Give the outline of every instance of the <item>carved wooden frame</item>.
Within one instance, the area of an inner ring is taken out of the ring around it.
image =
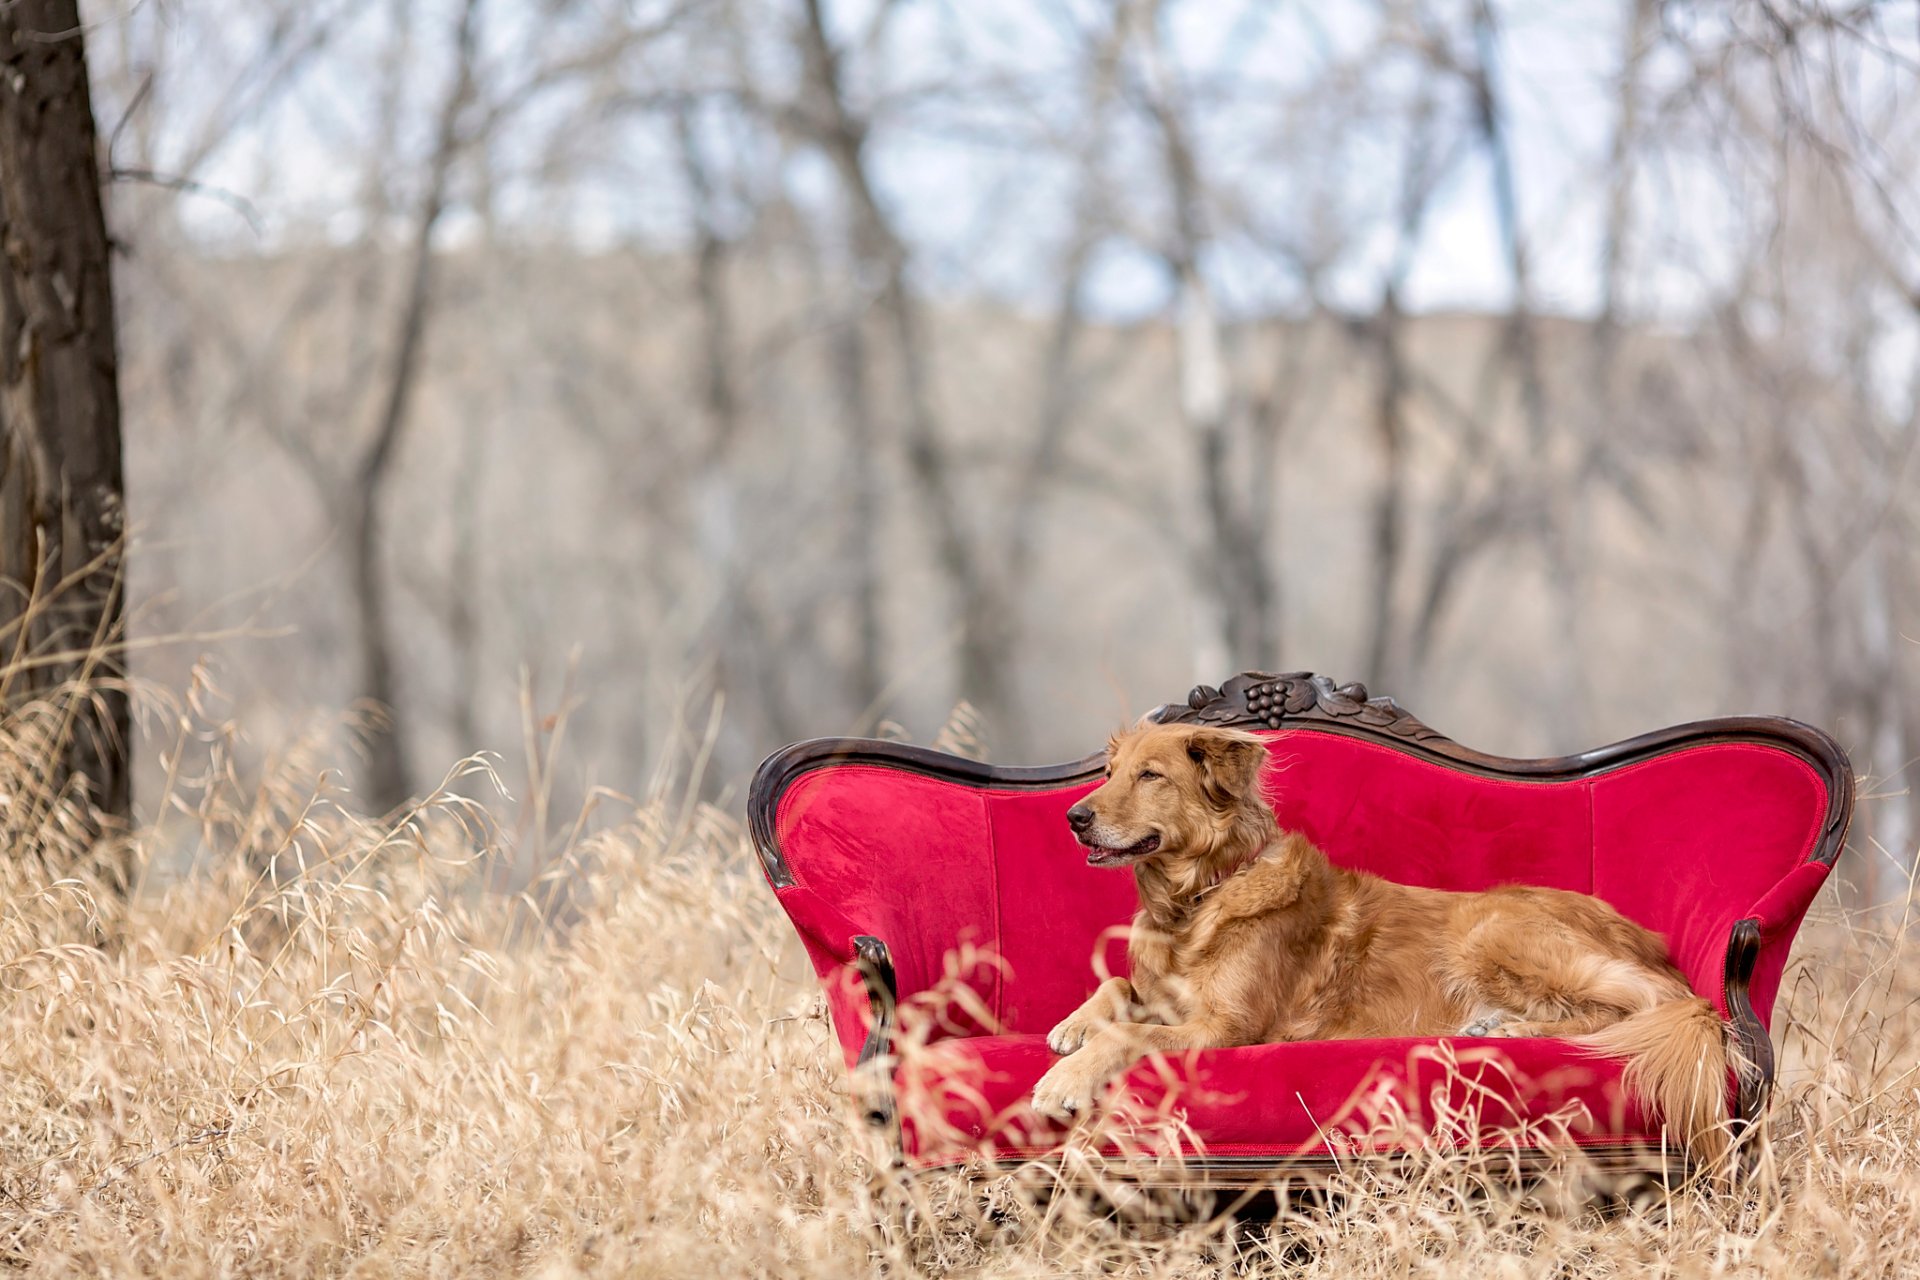
[[[1812,857],[1830,867],[1843,849],[1854,800],[1854,780],[1847,754],[1827,733],[1795,720],[1770,716],[1724,717],[1665,728],[1573,755],[1535,759],[1502,757],[1465,747],[1432,729],[1388,697],[1371,697],[1365,687],[1309,673],[1242,672],[1218,686],[1196,686],[1183,705],[1167,704],[1150,713],[1155,721],[1259,729],[1310,729],[1368,740],[1461,772],[1512,780],[1550,782],[1589,778],[1674,751],[1715,742],[1748,742],[1787,750],[1811,764],[1826,786],[1829,806]],[[777,842],[775,819],[780,798],[793,781],[813,769],[849,763],[875,764],[977,787],[1004,789],[1049,789],[1093,779],[1104,769],[1104,752],[1054,766],[996,766],[913,745],[860,738],[823,738],[799,742],[774,753],[761,764],[749,789],[748,812],[750,835],[768,879],[777,889],[796,883]],[[1764,1113],[1776,1072],[1773,1046],[1749,999],[1748,989],[1760,949],[1759,921],[1750,918],[1737,921],[1730,932],[1725,962],[1726,999],[1735,1034],[1758,1072],[1739,1086],[1734,1123],[1742,1130]],[[875,1020],[857,1059],[856,1073],[869,1082],[864,1110],[869,1121],[892,1132],[895,1122],[891,1077],[884,1072],[891,1048],[897,987],[886,941],[865,935],[854,940],[856,960]],[[1262,1170],[1316,1172],[1325,1161],[1310,1157],[1281,1161],[1214,1157],[1189,1161],[1186,1168],[1222,1185],[1246,1179]],[[1588,1152],[1599,1167],[1646,1170],[1648,1160],[1628,1153]]]

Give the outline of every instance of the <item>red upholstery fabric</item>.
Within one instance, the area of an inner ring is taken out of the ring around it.
[[[1825,817],[1826,790],[1814,768],[1789,753],[1756,745],[1730,743],[1705,746],[1663,757],[1591,780],[1595,857],[1594,891],[1626,916],[1664,935],[1676,962],[1697,991],[1713,999],[1725,1015],[1724,962],[1729,932],[1739,918],[1760,917],[1763,949],[1750,989],[1750,999],[1763,1024],[1768,1024],[1790,941],[1828,868],[1808,861]]]
[[[1321,732],[1291,731],[1271,735],[1268,793],[1282,828],[1302,831],[1336,863],[1405,883],[1446,890],[1483,890],[1516,881],[1582,892],[1592,892],[1592,845],[1585,782],[1539,783],[1486,778],[1430,763],[1385,746]]]
[[[902,996],[928,990],[941,978],[947,957],[964,943],[979,947],[997,942],[998,887],[985,795],[974,789],[907,772],[867,765],[850,765],[813,771],[797,779],[780,799],[776,837],[799,883],[778,893],[825,985],[834,1024],[850,1063],[867,1032],[864,996],[845,970],[852,957],[852,938],[860,933],[880,937],[890,948]],[[975,969],[968,983],[991,1008],[998,1003],[999,974],[990,969]]]
[[[1767,1021],[1792,937],[1827,868],[1810,860],[1825,815],[1826,791],[1814,769],[1787,751],[1748,743],[1701,743],[1585,780],[1533,782],[1480,777],[1337,733],[1306,729],[1273,732],[1268,787],[1281,825],[1307,833],[1334,861],[1405,883],[1467,891],[1518,881],[1594,893],[1667,938],[1682,972],[1725,1011],[1722,967],[1732,924],[1753,915],[1762,922],[1762,950],[1751,993],[1756,1012]],[[870,1026],[865,999],[848,966],[855,934],[874,934],[891,948],[902,998],[927,997],[947,974],[962,1000],[941,999],[932,1061],[950,1064],[955,1082],[975,1079],[983,1102],[963,1115],[963,1130],[986,1136],[1047,1065],[1041,1036],[1093,989],[1096,950],[1109,971],[1125,973],[1124,943],[1117,934],[1136,906],[1130,875],[1088,868],[1063,816],[1089,785],[1053,790],[984,790],[875,764],[822,767],[795,779],[780,799],[773,826],[796,883],[777,890],[826,988],[836,1030],[850,1063]],[[1341,1106],[1374,1061],[1406,1061],[1405,1041],[1280,1045],[1202,1054],[1194,1066],[1208,1100],[1187,1100],[1202,1140],[1295,1150],[1308,1135],[1287,1108]],[[1582,1140],[1641,1136],[1637,1120],[1614,1101],[1612,1069],[1552,1041],[1500,1041],[1496,1051],[1533,1082],[1506,1090],[1518,1113],[1571,1100],[1588,1104],[1594,1127]],[[902,1071],[903,1092],[925,1091],[931,1078]],[[1575,1065],[1589,1083],[1564,1085]]]
[[[989,805],[995,841],[993,859],[1002,890],[999,947],[1008,974],[997,1012],[1000,1026],[1014,1032],[1045,1033],[1087,998],[1095,979],[1095,951],[1105,972],[1125,975],[1127,968],[1124,928],[1138,907],[1132,875],[1087,868],[1085,850],[1072,839],[1064,811],[1092,788],[1090,784],[1061,792],[990,792]]]

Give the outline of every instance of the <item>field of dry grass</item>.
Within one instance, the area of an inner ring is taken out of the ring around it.
[[[187,851],[184,868],[164,877],[151,868],[129,906],[104,889],[116,857],[76,850],[74,815],[37,787],[43,721],[28,717],[0,745],[0,818],[10,855],[0,870],[0,1257],[26,1274],[833,1276],[869,1274],[1213,1276],[1920,1275],[1920,1093],[1915,1046],[1919,985],[1902,922],[1847,924],[1829,904],[1801,942],[1776,1023],[1787,1057],[1768,1167],[1738,1195],[1698,1189],[1608,1212],[1476,1189],[1472,1176],[1442,1167],[1350,1182],[1332,1209],[1303,1205],[1271,1222],[1240,1225],[1094,1216],[1068,1200],[1032,1201],[1014,1184],[941,1176],[914,1185],[910,1215],[878,1193],[810,971],[751,860],[737,815],[663,798],[636,805],[619,824],[586,838],[502,830],[449,792],[388,827],[364,823],[330,800],[316,749],[294,749],[246,787],[225,764],[226,725],[184,708],[170,807],[142,850]]]

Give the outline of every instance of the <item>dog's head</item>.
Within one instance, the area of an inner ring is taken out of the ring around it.
[[[1204,726],[1148,724],[1117,734],[1108,741],[1106,781],[1067,812],[1076,838],[1089,849],[1088,864],[1103,867],[1129,866],[1153,858],[1173,859],[1214,854],[1223,840],[1243,825],[1250,813],[1267,813],[1259,785],[1267,751],[1262,739],[1250,733]]]

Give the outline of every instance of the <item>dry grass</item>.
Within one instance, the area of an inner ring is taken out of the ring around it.
[[[1446,1168],[1353,1182],[1335,1206],[1248,1226],[1098,1217],[1063,1199],[1037,1204],[1012,1185],[944,1176],[916,1183],[909,1227],[881,1233],[903,1206],[878,1198],[811,973],[752,862],[734,815],[668,801],[642,804],[618,828],[584,839],[560,835],[528,884],[529,837],[508,838],[470,804],[444,793],[391,827],[358,821],[328,798],[312,749],[295,750],[247,788],[229,770],[219,718],[183,709],[172,808],[143,849],[188,850],[192,870],[119,906],[96,883],[114,857],[74,851],[72,814],[37,788],[31,718],[0,745],[0,817],[12,855],[1,870],[0,961],[5,997],[0,1073],[0,1257],[39,1274],[847,1276],[877,1271],[972,1275],[1920,1275],[1920,1098],[1915,1089],[1915,979],[1899,925],[1869,931],[1831,918],[1805,936],[1782,1008],[1791,1078],[1775,1109],[1773,1163],[1738,1197],[1699,1190],[1603,1215],[1485,1191]]]

